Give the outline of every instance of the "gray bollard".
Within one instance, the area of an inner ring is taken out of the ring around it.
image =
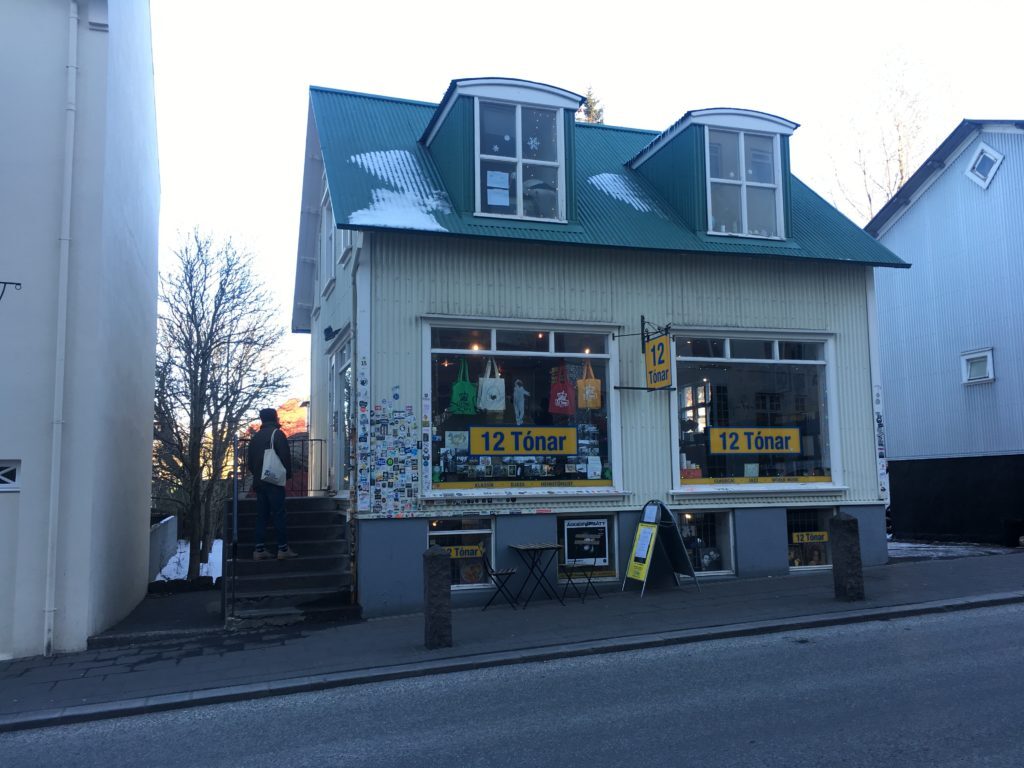
[[[451,647],[453,643],[451,609],[451,571],[450,556],[447,550],[435,544],[423,553],[424,589],[425,647],[429,649]]]
[[[832,561],[835,595],[838,600],[855,601],[865,599],[863,571],[859,535],[859,524],[857,518],[842,512],[829,519],[829,534],[832,552]]]

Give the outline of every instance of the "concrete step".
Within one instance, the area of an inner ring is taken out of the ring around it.
[[[250,558],[244,559],[240,558],[237,567],[238,578],[256,575],[275,575],[283,573],[293,574],[302,572],[315,573],[337,570],[348,571],[348,555],[328,554],[314,555],[305,550],[299,550],[297,543],[295,551],[300,552],[300,557],[288,560],[266,560],[256,561]]]
[[[289,544],[301,556],[295,560],[302,560],[308,557],[328,555],[341,556],[349,556],[351,549],[351,543],[345,539],[335,538],[314,539],[303,537],[293,536],[289,530]],[[251,561],[255,547],[251,542],[238,544],[238,562]],[[269,537],[269,546],[271,550],[276,549],[275,537],[271,533]],[[230,544],[226,559],[230,560]]]
[[[352,580],[352,573],[336,564],[328,570],[316,571],[283,572],[270,569],[266,572],[249,575],[239,575],[236,580],[235,593],[240,596],[257,596],[269,592],[294,590],[303,588],[340,589],[351,586]],[[229,598],[231,594],[231,585],[227,585]]]
[[[289,529],[294,526],[323,526],[334,525],[343,527],[347,525],[344,513],[334,510],[287,510],[285,519]],[[254,506],[252,509],[239,509],[238,522],[240,530],[254,530],[257,518],[257,512]],[[232,524],[232,518],[229,512],[226,522],[229,529]],[[268,527],[272,527],[269,520]]]
[[[236,597],[234,614],[244,611],[269,611],[326,607],[352,606],[351,591],[345,588],[323,588],[307,587],[303,588],[267,590],[259,593],[239,593]]]
[[[285,507],[288,512],[297,511],[337,511],[344,512],[348,510],[349,504],[347,500],[330,497],[285,497]],[[254,497],[240,497],[238,503],[240,513],[244,509],[255,509],[257,502]]]

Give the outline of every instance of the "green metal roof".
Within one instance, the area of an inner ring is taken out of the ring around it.
[[[478,217],[454,209],[430,153],[419,141],[438,106],[434,104],[315,87],[311,89],[311,107],[322,152],[337,225],[346,229],[429,231],[461,236],[489,237],[570,244],[701,253],[722,253],[849,262],[868,265],[903,267],[908,265],[846,218],[796,178],[791,181],[792,231],[786,241],[710,236],[690,229],[645,178],[624,165],[656,137],[659,132],[581,123],[575,123],[577,221],[567,224]]]

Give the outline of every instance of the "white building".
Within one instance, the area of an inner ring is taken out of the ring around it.
[[[84,648],[88,637],[124,618],[145,594],[147,579],[156,309],[159,188],[149,3],[126,0],[12,0],[0,9],[0,71],[4,72],[0,126],[0,280],[11,283],[0,303],[0,399],[4,420],[0,434],[0,659]]]
[[[553,86],[506,78],[454,80],[439,105],[315,87],[311,89],[292,330],[312,334],[311,437],[329,441],[329,475],[335,495],[354,501],[358,600],[366,617],[417,610],[423,601],[422,552],[433,543],[450,549],[456,604],[483,604],[494,594],[485,566],[521,569],[523,543],[549,545],[548,575],[567,582],[583,562],[608,589],[617,589],[627,571],[642,506],[662,498],[678,517],[681,537],[703,578],[762,577],[830,567],[829,519],[841,511],[859,518],[864,565],[885,564],[884,501],[875,442],[872,316],[874,268],[906,266],[789,173],[789,143],[797,124],[777,116],[740,109],[694,110],[663,132],[577,123],[572,119],[583,97]],[[659,329],[644,347],[639,332]]]

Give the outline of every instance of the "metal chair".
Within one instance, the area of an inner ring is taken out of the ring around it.
[[[486,573],[491,582],[496,587],[495,591],[484,606],[482,610],[486,610],[499,594],[503,597],[514,610],[516,609],[516,602],[515,598],[507,586],[507,582],[516,574],[517,570],[514,568],[508,568],[495,570],[491,567],[489,555],[485,550],[481,559]]]

